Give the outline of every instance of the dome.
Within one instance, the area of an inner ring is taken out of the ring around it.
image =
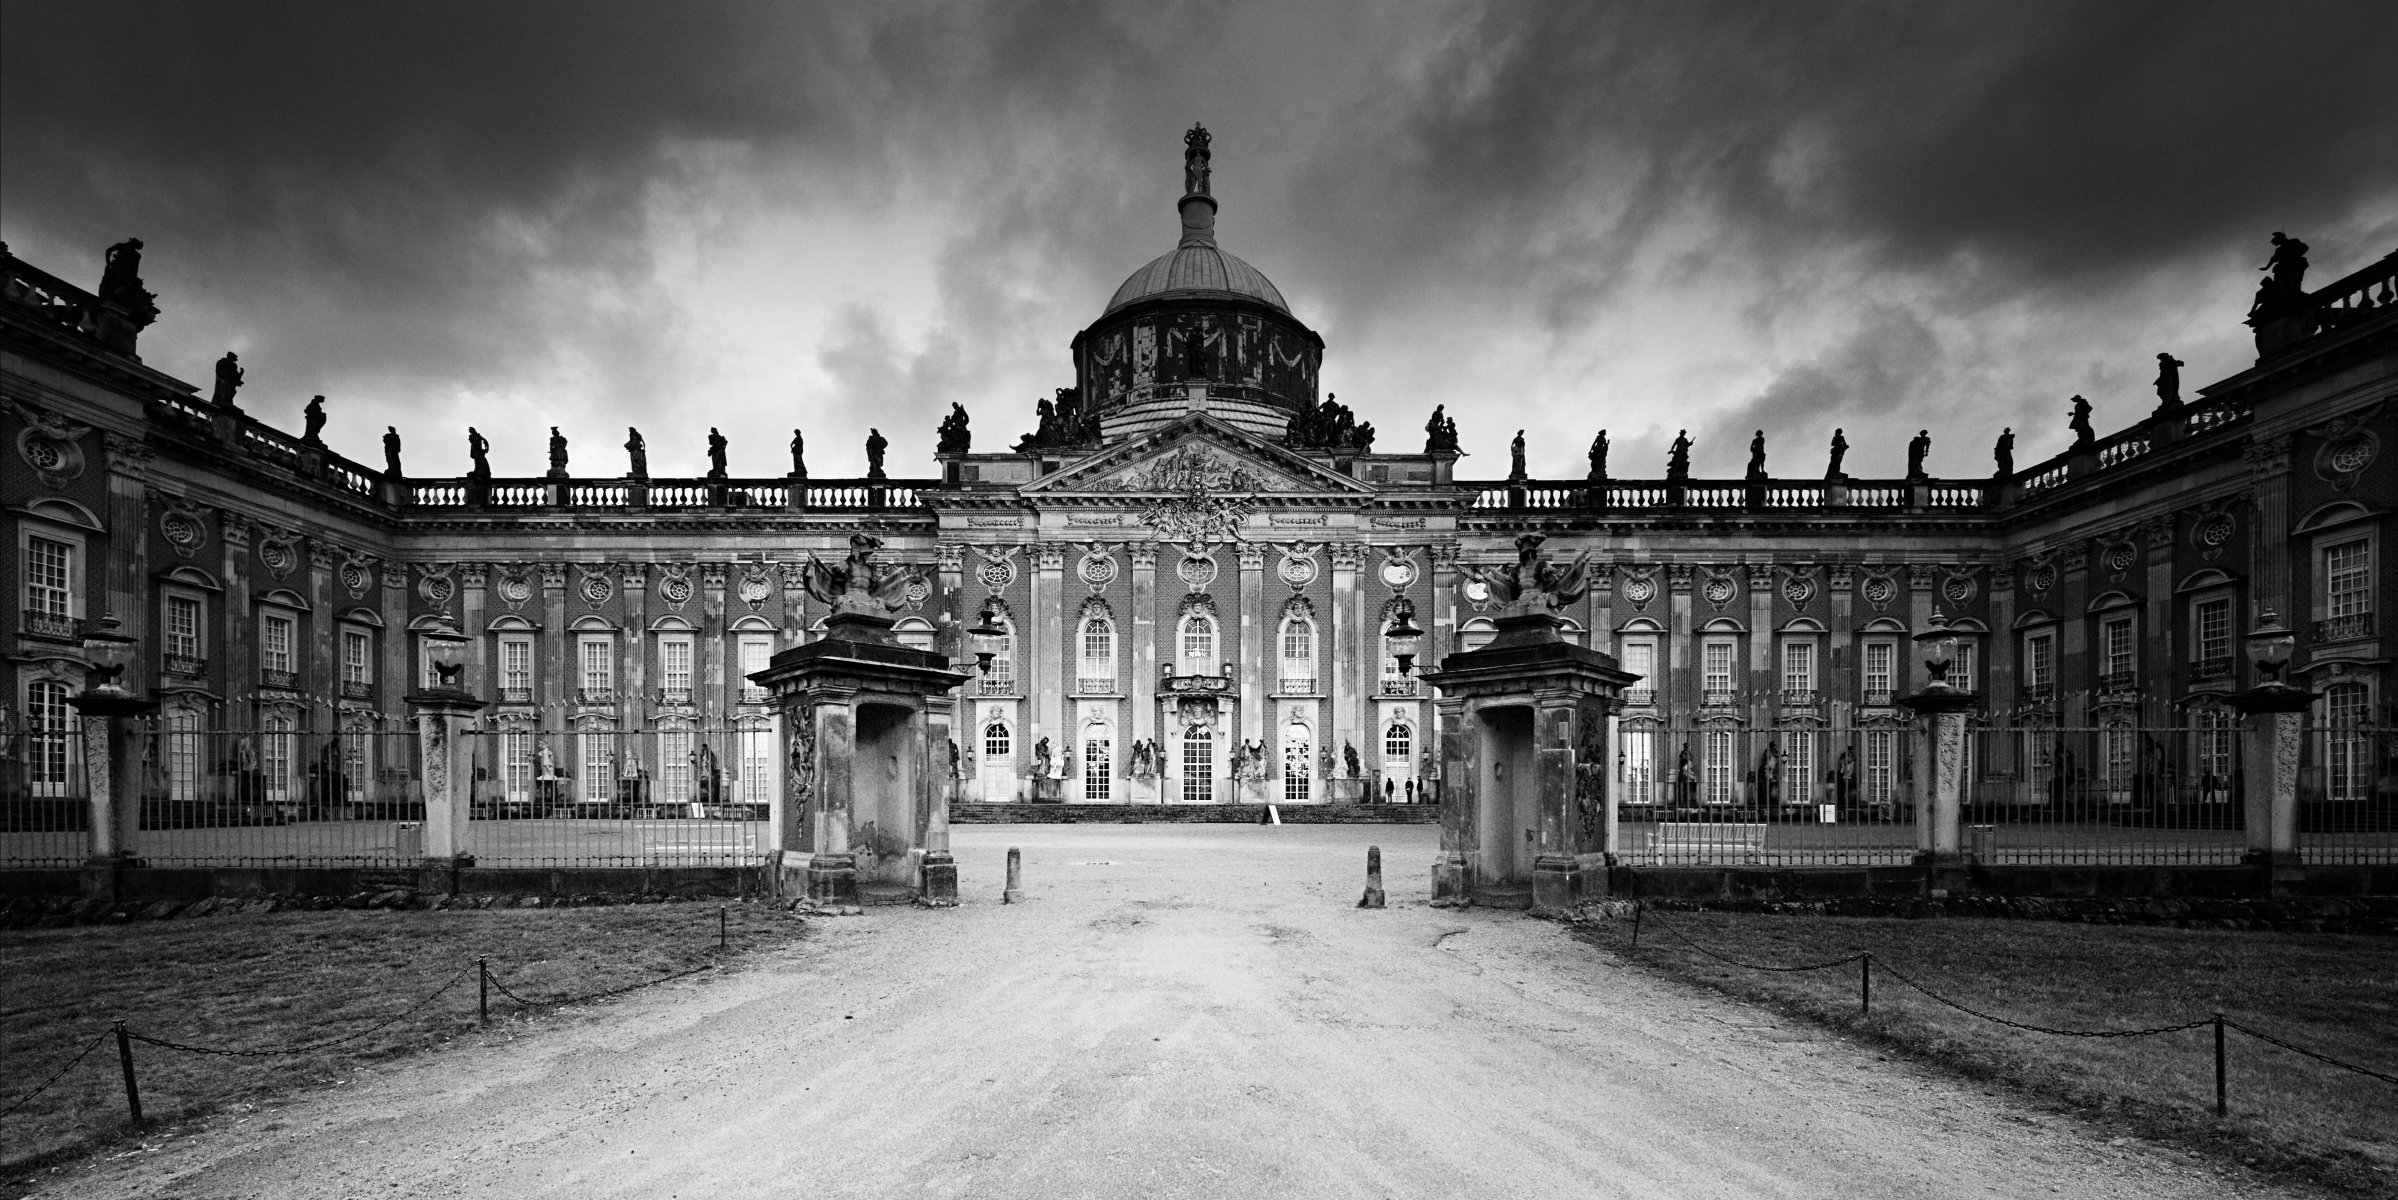
[[[1115,292],[1105,311],[1110,313],[1139,301],[1163,297],[1218,298],[1227,296],[1256,301],[1288,315],[1288,306],[1275,286],[1250,264],[1207,241],[1189,240],[1133,272]]]

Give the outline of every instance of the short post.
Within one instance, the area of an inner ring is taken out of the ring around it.
[[[1861,1016],[1870,1016],[1871,993],[1871,955],[1860,955],[1860,1000]]]
[[[2215,1109],[2218,1118],[2227,1116],[2226,1061],[2225,1050],[2226,1034],[2224,1016],[2219,1012],[2214,1014],[2213,1021],[2216,1102]]]
[[[1645,904],[1636,897],[1633,901],[1635,910],[1635,923],[1630,946],[1631,951],[1637,951],[1645,910]]]
[[[129,1035],[124,1020],[115,1021],[114,1031],[119,1051],[122,1075],[132,1123],[136,1125],[142,1124],[144,1120],[139,1097]]]
[[[1021,858],[1019,848],[1011,847],[1007,850],[1005,887],[1003,893],[1003,904],[1013,904],[1022,901],[1021,878]]]
[[[720,923],[720,931],[719,947],[720,951],[729,949],[729,906],[720,905],[719,911]]]
[[[1358,904],[1360,908],[1381,909],[1387,907],[1383,884],[1381,856],[1379,846],[1369,846],[1367,857],[1367,882],[1364,894]]]
[[[478,979],[478,1022],[488,1024],[488,1014],[489,976],[486,957],[478,956],[476,960]]]

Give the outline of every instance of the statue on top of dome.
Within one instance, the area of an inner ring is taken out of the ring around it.
[[[1211,136],[1202,124],[1195,123],[1185,136],[1185,188],[1186,194],[1210,195],[1210,150]]]

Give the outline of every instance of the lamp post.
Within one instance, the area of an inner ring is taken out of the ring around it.
[[[1399,674],[1404,678],[1411,674],[1419,651],[1423,631],[1413,624],[1413,604],[1402,597],[1394,611],[1392,624],[1385,631],[1386,647],[1396,662]]]
[[[2235,708],[2247,717],[2244,733],[2242,773],[2246,861],[2264,868],[2271,886],[2271,871],[2297,866],[2296,824],[2298,767],[2302,748],[2304,715],[2318,695],[2287,683],[2282,678],[2296,646],[2296,633],[2283,625],[2277,613],[2268,608],[2258,612],[2254,629],[2242,639],[2259,677],[2258,685],[2230,697]]]
[[[128,729],[128,720],[155,712],[160,703],[128,693],[122,682],[132,663],[138,640],[121,633],[118,618],[110,615],[102,617],[81,640],[90,660],[84,692],[68,700],[81,717],[88,802],[90,806],[91,860],[94,865],[132,865],[130,841],[138,811],[140,783],[134,739]]]
[[[460,631],[446,611],[437,618],[437,624],[419,632],[427,660],[435,672],[436,682],[425,694],[467,695],[461,683],[465,655],[471,639]]]
[[[978,673],[988,676],[991,672],[997,655],[1004,647],[1007,631],[997,623],[997,614],[993,605],[987,602],[979,609],[977,623],[966,631],[970,648],[975,657]]]
[[[1953,883],[1964,883],[1960,870],[1964,865],[1960,834],[1966,709],[1976,701],[1976,695],[1956,688],[1946,677],[1955,659],[1957,638],[1947,618],[1935,608],[1924,629],[1913,636],[1929,678],[1922,689],[1901,701],[1912,711],[1929,719],[1929,786],[1916,796],[1918,860],[1934,872],[1930,887],[1935,894],[1945,894]]]

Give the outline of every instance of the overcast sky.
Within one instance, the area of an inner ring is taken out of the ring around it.
[[[499,474],[539,473],[551,423],[571,438],[576,474],[621,474],[625,425],[642,426],[656,475],[703,471],[707,425],[724,428],[735,475],[780,475],[791,427],[806,428],[815,475],[862,474],[867,427],[888,435],[894,474],[930,473],[934,423],[953,399],[968,406],[980,450],[1029,430],[1034,400],[1073,382],[1068,345],[1128,273],[1174,245],[1183,129],[1211,128],[1221,244],[1263,270],[1327,344],[1323,383],[1383,431],[1379,449],[1414,450],[1436,402],[1458,416],[1470,476],[1503,474],[1508,437],[1526,426],[1534,474],[1579,474],[1592,432],[1611,430],[1616,475],[1658,475],[1676,428],[1691,428],[1698,474],[1738,474],[1752,429],[1766,428],[1775,473],[1819,474],[1832,427],[1846,426],[1853,474],[1898,474],[1913,431],[1931,428],[1935,474],[1985,475],[1992,438],[2013,424],[2025,464],[2063,448],[2066,397],[2086,393],[2108,431],[2149,411],[2156,350],[2176,352],[2191,390],[2253,361],[2243,317],[2273,229],[2305,237],[2321,283],[2398,249],[2398,107],[2389,89],[2398,4],[1934,4],[1054,5],[462,3],[8,3],[0,13],[0,235],[20,257],[90,287],[109,242],[138,235],[163,316],[141,342],[149,364],[204,386],[226,347],[249,367],[244,407],[295,431],[307,396],[327,394],[332,445],[373,466],[385,423],[401,429],[410,474],[462,474],[466,424],[488,435]]]

